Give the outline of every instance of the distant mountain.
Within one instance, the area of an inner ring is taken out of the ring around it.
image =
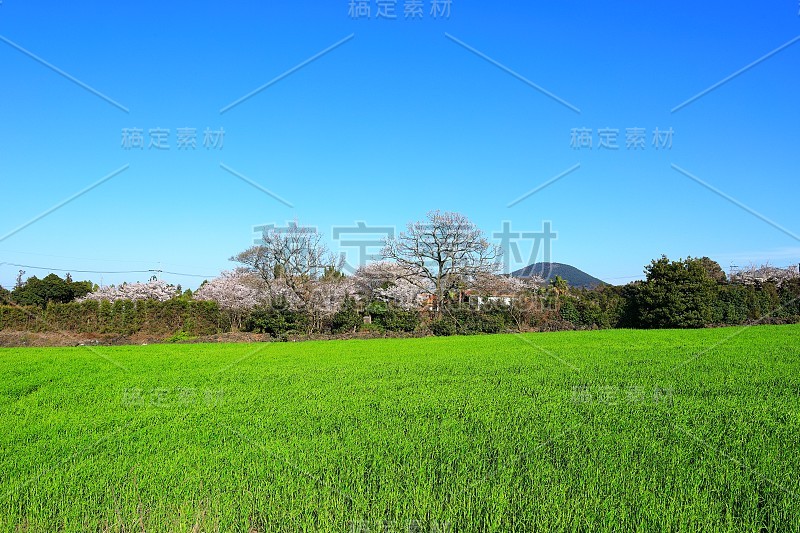
[[[581,288],[592,288],[605,283],[601,280],[590,275],[572,266],[559,263],[543,263],[539,262],[525,267],[511,273],[512,277],[527,278],[535,276],[539,276],[548,281],[558,276],[566,280],[570,286]]]

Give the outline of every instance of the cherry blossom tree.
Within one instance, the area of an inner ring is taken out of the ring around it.
[[[741,283],[748,285],[757,285],[769,282],[775,283],[779,288],[785,281],[800,277],[800,265],[787,268],[774,267],[768,263],[758,266],[752,262],[748,267],[733,273],[731,277],[731,281]]]
[[[129,300],[133,301],[146,300],[166,301],[171,299],[180,295],[179,288],[160,280],[152,280],[146,283],[124,283],[118,286],[113,285],[101,287],[76,301],[99,301],[106,300],[112,302],[120,300]]]
[[[220,309],[227,313],[231,321],[231,325],[240,330],[245,315],[255,308],[269,303],[269,295],[263,282],[257,275],[243,270],[223,271],[220,276],[201,285],[193,295],[194,299],[202,301],[213,301],[217,303]]]
[[[526,291],[530,291],[546,284],[542,277],[520,278],[507,275],[483,274],[476,277],[469,286],[470,290],[476,293],[486,296],[518,296]]]
[[[311,293],[311,297],[309,301],[309,311],[323,317],[330,316],[340,310],[347,298],[357,299],[357,294],[354,279],[350,277],[342,277],[340,278],[329,278],[318,280],[312,284]]]
[[[394,304],[406,310],[417,309],[420,294],[430,294],[434,287],[423,278],[415,275],[397,263],[385,261],[370,263],[359,268],[353,277],[354,289],[362,301],[369,302],[376,300]]]

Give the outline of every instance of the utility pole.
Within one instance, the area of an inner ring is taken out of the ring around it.
[[[731,262],[730,265],[729,282],[733,277],[734,269],[738,269],[739,267]]]

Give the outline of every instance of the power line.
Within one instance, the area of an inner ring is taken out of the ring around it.
[[[62,259],[71,259],[75,260],[96,262],[137,263],[153,264],[155,263],[162,264],[162,261],[146,260],[120,259],[88,258],[84,257],[68,256],[31,252],[27,252],[12,250],[0,250],[0,253],[5,254],[16,254],[29,255]],[[190,268],[185,265],[165,262],[164,264],[174,266]]]
[[[157,270],[156,272],[173,275],[182,276],[202,278],[207,278],[205,279],[217,277],[214,275],[208,275],[190,274],[174,272],[169,271]]]
[[[102,271],[88,270],[68,269],[64,269],[49,267],[44,267],[3,262],[0,265],[8,265],[18,267],[63,272],[109,274],[120,274],[143,273],[156,272],[156,270],[139,270],[117,271]]]
[[[69,259],[85,261],[104,262],[138,263],[154,264],[157,261],[123,259],[105,259],[58,255],[30,252],[26,252],[11,250],[2,250],[0,253],[7,254],[16,254],[29,255],[62,259]]]
[[[24,268],[47,270],[54,272],[82,273],[101,274],[124,274],[147,273],[163,273],[172,275],[192,277],[203,278],[214,278],[214,275],[205,275],[182,273],[162,270],[158,269],[138,270],[112,271],[87,270],[73,269],[67,269],[48,267],[28,265],[6,262],[0,262],[0,265],[6,265]]]

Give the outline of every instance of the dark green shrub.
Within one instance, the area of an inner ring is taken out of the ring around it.
[[[800,314],[800,278],[793,278],[793,279],[785,281],[780,288],[780,294],[781,304],[787,315],[795,317]]]
[[[567,321],[575,325],[582,325],[581,316],[575,304],[570,300],[566,300],[561,304],[560,311],[560,315],[562,319]]]
[[[156,336],[167,336],[180,329],[191,335],[209,335],[224,330],[226,322],[216,303],[208,302],[173,300],[162,302],[152,300],[134,301],[101,302],[93,301],[62,303],[48,303],[46,309],[34,307],[0,306],[0,329],[24,331],[69,331],[79,333],[101,333],[121,335],[140,333]]]
[[[347,299],[340,310],[334,314],[331,320],[331,329],[333,333],[341,333],[354,332],[363,324],[363,320],[360,314],[356,309],[355,302],[351,299]]]
[[[372,323],[388,331],[407,332],[413,332],[419,327],[421,320],[418,311],[410,311],[379,301],[374,301],[366,308],[365,312],[372,317]]]
[[[379,324],[389,331],[406,332],[413,332],[420,326],[420,317],[418,312],[414,311],[409,311],[398,308],[390,308],[385,315],[380,318]]]
[[[463,335],[471,335],[485,333],[498,333],[506,330],[506,322],[513,323],[510,313],[511,311],[510,307],[502,305],[488,305],[479,310],[464,306],[448,310],[448,315],[454,319],[457,333]]]
[[[39,323],[41,309],[34,306],[22,306],[2,305],[0,308],[0,330],[21,331],[39,331],[41,326]]]
[[[446,316],[441,318],[433,320],[430,324],[430,329],[433,334],[437,336],[449,336],[457,334],[457,325],[455,320],[451,317]]]
[[[378,324],[372,323],[370,324],[362,324],[360,327],[360,331],[378,333],[384,333],[385,329]]]
[[[278,336],[290,332],[306,332],[309,324],[309,317],[304,313],[300,311],[294,311],[286,309],[264,308],[260,308],[252,311],[244,321],[244,330],[249,332],[262,333],[267,333],[274,336]]]
[[[434,334],[439,336],[456,335],[471,335],[487,333],[499,333],[507,330],[509,325],[514,323],[510,307],[501,305],[487,306],[483,309],[479,310],[465,306],[451,308],[446,310],[444,316],[431,322],[429,327]]]

